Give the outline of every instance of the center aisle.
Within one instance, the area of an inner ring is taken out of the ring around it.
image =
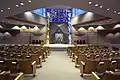
[[[67,52],[65,51],[52,51],[51,54],[47,59],[45,63],[43,63],[43,67],[42,68],[38,68],[37,71],[36,77],[32,79],[28,79],[31,80],[86,80],[84,79],[81,77],[80,78],[80,73],[79,69],[78,69],[74,67],[74,63],[70,61],[72,60],[67,56]]]

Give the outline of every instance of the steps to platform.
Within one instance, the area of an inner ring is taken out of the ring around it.
[[[51,51],[67,51],[67,48],[57,47],[51,47]]]

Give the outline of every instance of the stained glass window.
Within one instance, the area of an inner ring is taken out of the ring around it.
[[[36,14],[41,16],[46,17],[46,14],[45,16],[46,12],[46,10],[45,12],[46,8],[40,8],[32,11],[32,12]]]
[[[72,17],[73,17],[86,13],[86,11],[76,8],[66,9],[60,9],[46,8],[41,8],[39,9],[33,10],[32,12],[39,15],[47,18],[49,22],[67,22],[69,26],[68,27],[68,34],[69,44],[71,44],[72,34],[71,36],[72,33],[72,29],[71,31],[72,27],[71,21]]]
[[[76,8],[73,8],[72,11],[72,17],[73,17],[86,13],[86,11]]]
[[[50,22],[67,22],[71,21],[72,15],[72,9],[58,9],[46,8],[46,16],[49,17]]]

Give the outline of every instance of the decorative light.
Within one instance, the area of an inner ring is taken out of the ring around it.
[[[88,30],[94,30],[94,27],[89,27]]]
[[[17,27],[19,26],[15,26],[11,29],[15,29],[20,30],[22,28]]]
[[[36,26],[35,25],[34,30],[39,30],[38,26]]]
[[[9,32],[5,32],[4,35],[11,35]]]
[[[21,29],[23,30],[27,30],[27,27],[26,26],[22,26]]]
[[[77,30],[79,31],[85,31],[85,28],[82,27]]]
[[[116,34],[115,32],[115,37],[119,37],[120,35],[120,33],[118,31]]]
[[[118,25],[115,25],[114,29],[119,28],[120,28],[120,24],[116,24]]]
[[[95,29],[98,30],[103,30],[105,29],[101,26],[99,26]]]

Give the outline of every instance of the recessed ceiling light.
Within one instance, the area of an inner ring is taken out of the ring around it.
[[[11,8],[8,8],[9,11]]]
[[[117,13],[120,14],[120,12]]]
[[[96,8],[98,5],[99,4],[95,4]]]
[[[115,14],[117,11],[114,11]]]
[[[22,7],[24,4],[23,2],[20,3]]]
[[[16,6],[17,7],[19,7],[18,3]]]
[[[33,1],[30,0],[27,2],[31,3]]]
[[[100,6],[100,8],[103,8],[103,6]]]
[[[111,9],[108,8],[107,10],[109,11]]]
[[[3,8],[2,10],[1,8],[1,12],[4,12]]]
[[[108,19],[111,21],[113,19]]]
[[[91,0],[90,2],[89,0],[89,4],[92,4]]]

